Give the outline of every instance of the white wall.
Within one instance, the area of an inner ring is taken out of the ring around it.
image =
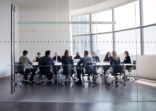
[[[138,56],[137,59],[136,66],[137,70],[137,74],[138,76],[150,79],[155,79],[156,81],[156,67],[155,69],[156,63],[156,56]]]
[[[0,0],[0,16],[1,14],[0,21],[0,53],[1,51],[0,56],[0,77],[2,77],[10,75],[10,60],[11,62],[10,57],[10,37],[11,39],[10,35],[11,37],[10,29],[11,31],[10,18],[10,14],[11,4],[9,0]]]
[[[65,21],[69,21],[69,0],[54,0],[48,1],[50,0],[45,0],[46,3],[46,1],[50,4],[36,5],[26,5],[22,4],[22,5],[19,4],[20,15],[19,16],[19,21],[21,24],[19,26],[19,39],[21,42],[19,45],[20,54],[22,54],[23,49],[24,50],[28,50],[29,52],[29,56],[31,59],[32,60],[36,55],[36,54],[38,51],[42,53],[43,56],[46,49],[47,50],[51,50],[52,54],[53,54],[53,56],[55,51],[59,51],[60,54],[64,54],[63,53],[65,49],[70,49],[70,43],[66,43],[66,41],[70,41],[70,35],[69,31],[70,29],[69,24],[31,24],[25,23],[27,24],[23,24],[21,23],[27,22],[39,22],[37,23],[44,22],[52,22]],[[24,44],[23,42],[24,40]],[[60,40],[60,44],[59,42]]]

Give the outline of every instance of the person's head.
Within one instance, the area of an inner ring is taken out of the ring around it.
[[[106,55],[107,58],[111,57],[111,53],[109,52],[107,52]]]
[[[112,58],[116,60],[117,60],[117,55],[116,51],[112,51]]]
[[[27,56],[28,52],[29,51],[25,50],[23,52],[23,56]]]
[[[91,51],[91,55],[94,56],[97,54],[93,51],[92,53]]]
[[[126,57],[129,56],[129,52],[127,51],[125,51],[124,54]]]
[[[69,57],[69,50],[66,49],[64,53],[65,58],[66,57]]]
[[[39,51],[37,54],[37,57],[40,57],[41,55],[41,53]]]
[[[45,53],[45,56],[50,56],[50,51],[48,49]]]
[[[76,56],[80,56],[79,52],[76,52]]]
[[[84,56],[88,56],[89,52],[88,51],[84,51]]]
[[[55,56],[58,56],[58,54],[59,53],[55,52]]]

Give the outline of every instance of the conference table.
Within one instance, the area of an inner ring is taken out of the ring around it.
[[[110,62],[96,62],[95,64],[94,62],[94,66],[98,68],[102,68],[103,70],[103,67],[111,67]],[[74,72],[75,70],[74,78],[76,78],[77,70],[76,71],[78,64],[77,66],[77,62],[74,62],[73,67],[74,65]],[[125,67],[124,70],[126,70],[126,67],[126,66],[135,67],[135,64],[127,64],[121,63],[122,66]],[[61,62],[55,62],[54,66],[59,67],[61,67],[61,70],[63,66]],[[38,62],[34,62],[33,65],[33,67],[38,67],[39,66]],[[99,74],[103,74],[103,71],[99,73]],[[83,65],[79,65],[82,66],[83,68]],[[130,75],[130,74],[129,73],[129,75]]]
[[[98,62],[94,63],[94,66],[101,67],[106,66],[110,66],[110,63],[108,62]],[[55,61],[54,66],[62,66],[62,63],[60,62],[56,62]],[[121,65],[126,66],[135,66],[135,64],[129,64],[131,63],[127,64],[121,63]],[[38,62],[33,62],[33,66],[38,66],[39,65]],[[75,66],[78,66],[77,63],[72,64]]]

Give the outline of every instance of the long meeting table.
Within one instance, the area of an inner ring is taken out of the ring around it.
[[[97,62],[93,65],[99,67],[107,66],[110,66],[110,63],[108,62]],[[62,63],[60,62],[55,62],[54,66],[62,66]],[[121,63],[121,65],[126,66],[135,66],[135,64],[127,64]],[[39,65],[38,62],[33,62],[33,66],[38,66]],[[77,66],[77,63],[72,64],[75,66]]]

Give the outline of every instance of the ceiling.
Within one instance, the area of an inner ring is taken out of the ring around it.
[[[113,3],[119,2],[119,3],[123,1],[128,1],[126,2],[131,1],[133,0],[69,0],[69,5],[71,11],[72,10],[81,9],[89,6],[93,6],[100,3],[106,3],[106,4],[111,2],[111,5],[113,5]],[[57,4],[57,2],[62,2],[63,0],[14,0],[17,1],[15,2],[22,6],[41,6],[39,5],[45,6],[49,6],[53,4]],[[64,1],[64,2],[68,1],[68,0],[64,0]]]

